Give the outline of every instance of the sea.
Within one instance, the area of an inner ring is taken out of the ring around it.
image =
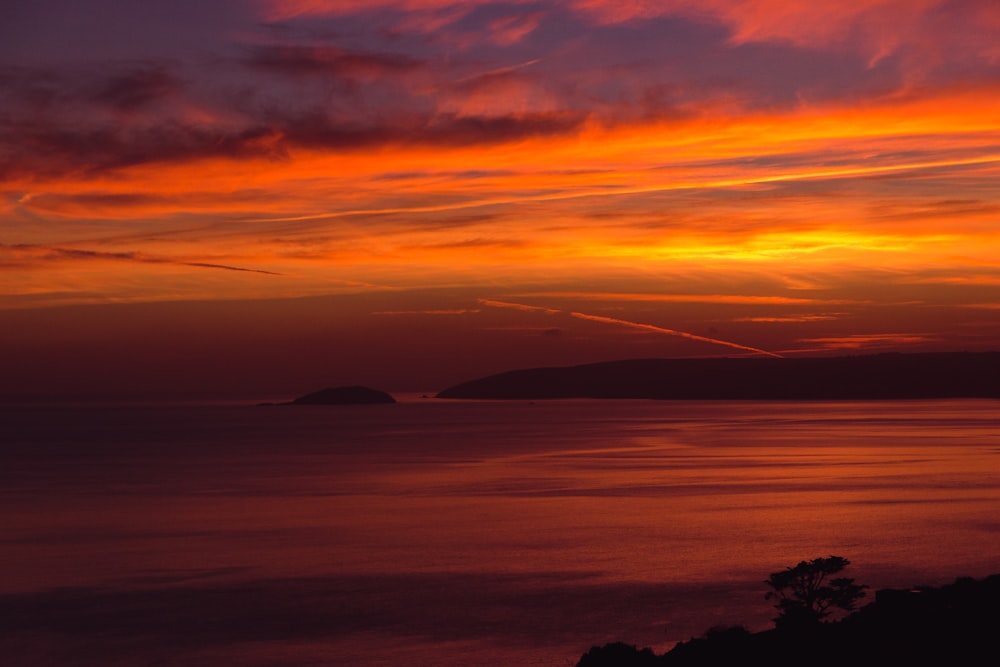
[[[852,562],[843,574],[875,589],[933,585],[1000,572],[1000,400],[849,402],[717,402],[621,400],[465,401],[406,395],[393,406],[261,406],[253,403],[36,405],[0,406],[0,660],[9,667],[86,666],[282,667],[286,666],[447,667],[518,665],[572,667],[589,647],[617,641],[662,651],[717,626],[771,627],[774,614],[763,583],[769,574],[808,559],[837,555]]]

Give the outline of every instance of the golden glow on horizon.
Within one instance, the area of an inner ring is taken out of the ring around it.
[[[210,75],[164,65],[101,83],[101,106],[77,113],[37,112],[54,129],[26,139],[23,169],[2,162],[0,263],[8,286],[0,295],[0,309],[127,301],[246,299],[414,290],[463,290],[463,294],[616,301],[626,322],[641,322],[644,308],[719,309],[745,330],[828,323],[856,326],[861,344],[878,345],[888,328],[879,309],[907,303],[934,308],[961,306],[969,331],[990,329],[1000,271],[1000,89],[993,80],[1000,50],[989,37],[1000,12],[984,5],[963,11],[931,0],[884,0],[820,5],[782,0],[670,0],[660,3],[566,0],[550,3],[458,3],[453,0],[378,0],[362,9],[347,0],[267,0],[254,5],[253,23],[287,21],[289,30],[244,35]],[[378,31],[349,43],[325,37],[309,21],[339,19],[352,26],[378,21]],[[932,30],[941,13],[976,29],[949,41]],[[660,53],[662,30],[696,30],[703,44],[677,44]],[[414,307],[414,314],[467,313],[468,302]],[[800,334],[833,350],[845,330]],[[565,14],[591,29],[569,37],[555,28]],[[808,306],[849,306],[849,315],[801,311]],[[773,72],[764,65],[799,53],[809,56]],[[631,37],[649,39],[649,51],[627,49]],[[91,131],[107,118],[115,130]],[[26,108],[38,97],[29,81]],[[895,338],[903,346],[931,339]]]

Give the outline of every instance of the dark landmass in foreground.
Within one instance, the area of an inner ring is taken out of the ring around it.
[[[388,393],[362,386],[349,386],[345,387],[328,388],[301,396],[290,402],[268,405],[350,405],[373,404],[389,404],[396,403],[395,399]]]
[[[1000,398],[1000,352],[979,353],[938,353],[908,354],[892,353],[862,356],[782,358],[760,357],[623,360],[566,367],[537,368],[511,371],[459,384],[437,394],[438,398],[465,399],[641,398],[680,400],[858,400],[956,398]]]
[[[665,654],[657,655],[651,650],[618,643],[592,648],[580,658],[577,667],[707,667],[719,665],[817,666],[821,667],[911,665],[960,665],[964,667],[997,664],[996,630],[1000,625],[1000,573],[981,580],[962,578],[939,588],[920,587],[910,590],[882,590],[877,592],[875,601],[837,622],[820,623],[805,627],[789,627],[751,633],[741,626],[713,628],[700,637],[678,644]]]

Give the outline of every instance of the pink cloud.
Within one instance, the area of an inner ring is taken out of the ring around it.
[[[496,19],[490,23],[490,37],[493,42],[503,46],[508,46],[518,42],[537,28],[545,14],[544,12],[534,12],[526,15],[515,15],[507,16]]]
[[[973,67],[1000,61],[1000,45],[995,37],[1000,31],[1000,5],[992,0],[965,0],[956,3],[943,0],[853,0],[849,2],[805,2],[801,0],[663,0],[655,3],[642,0],[553,0],[547,4],[551,11],[571,12],[582,19],[598,25],[634,24],[646,20],[674,17],[708,25],[722,25],[730,32],[729,43],[733,46],[755,43],[774,43],[812,50],[833,50],[856,54],[873,66],[890,56],[900,55],[909,79],[914,85],[932,75],[942,63],[965,59]],[[491,0],[370,0],[363,5],[363,11],[380,10],[393,17],[397,29],[425,34],[469,48],[484,41],[503,46],[515,45],[536,29],[545,13],[526,9],[539,7],[537,2],[514,0],[502,3]],[[359,3],[348,0],[268,0],[264,15],[273,21],[316,15],[346,16],[360,12]],[[455,30],[456,24],[476,10],[501,7],[509,14],[491,20],[473,34]],[[523,4],[528,13],[520,14],[512,8]]]

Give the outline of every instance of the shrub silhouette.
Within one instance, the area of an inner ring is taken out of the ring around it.
[[[658,667],[661,663],[661,658],[656,656],[650,648],[639,649],[635,646],[626,644],[622,642],[613,642],[600,647],[594,646],[578,660],[577,667]]]
[[[801,561],[796,566],[772,573],[765,582],[771,589],[764,598],[776,600],[775,607],[780,613],[774,620],[777,628],[804,628],[818,624],[830,616],[834,610],[853,611],[858,600],[864,596],[867,586],[855,584],[854,579],[845,577],[832,577],[845,569],[851,563],[848,559],[832,555],[826,558],[817,558],[810,561]]]

